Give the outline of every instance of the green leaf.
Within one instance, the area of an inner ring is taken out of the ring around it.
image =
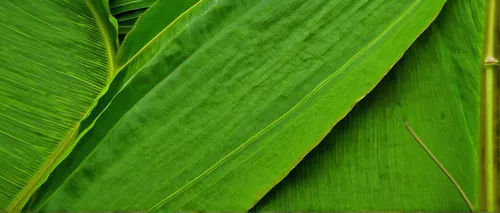
[[[134,25],[137,20],[138,19],[129,19],[127,20],[118,22],[119,26],[119,34],[126,34],[132,29]]]
[[[139,18],[127,18],[126,20],[120,21],[118,22],[119,26],[119,34],[127,34],[133,28],[135,24],[138,19]]]
[[[131,23],[126,23],[127,28],[122,30],[127,32],[132,31],[134,32],[130,34],[130,38],[124,39],[120,52],[127,51],[131,51],[135,54],[142,46],[138,45],[145,45],[147,41],[152,39],[156,35],[164,28],[197,2],[196,0],[184,0],[182,1],[166,1],[156,7],[159,12],[161,9],[161,19],[155,16],[147,15],[146,16],[137,30],[133,30],[135,25],[131,27]],[[136,71],[125,71],[120,75],[115,77],[112,83],[104,96],[100,98],[97,106],[93,108],[92,112],[86,120],[82,124],[82,129],[86,129],[93,124],[92,123],[106,107],[111,100],[121,88],[125,81],[129,79]],[[123,26],[125,23],[118,18]],[[124,67],[116,68],[121,70]],[[123,62],[117,62],[119,65]],[[119,59],[124,57],[118,56]],[[121,56],[121,53],[117,54]]]
[[[136,28],[133,32],[129,34],[123,42],[123,44],[118,53],[118,64],[122,66],[132,57],[136,54],[160,33],[165,29],[177,18],[198,2],[200,0],[185,0],[181,1],[163,1],[155,6],[156,11],[143,14],[141,24],[135,26]],[[124,78],[127,79],[136,72],[134,71]]]
[[[126,12],[135,10],[148,8],[152,6],[157,0],[109,0],[110,9],[112,14],[115,15]],[[172,1],[170,0],[170,2],[174,2]]]
[[[124,39],[126,34],[131,30],[137,20],[144,11],[151,6],[157,1],[155,0],[110,0],[109,5],[111,7],[111,11],[115,18],[119,20],[118,24],[119,28],[118,32],[120,36],[120,42]],[[179,10],[175,7],[176,1],[169,1],[172,6],[172,10]]]
[[[137,10],[129,11],[125,13],[119,14],[119,16],[117,16],[117,20],[120,21],[125,21],[133,19],[137,19],[147,10],[145,9],[139,9]]]
[[[431,26],[412,46],[403,58],[374,90],[354,108],[347,118],[340,122],[314,151],[258,204],[256,210],[267,211],[457,211],[468,211],[466,204],[455,187],[409,133],[403,122],[404,117],[422,140],[462,187],[477,209],[478,205],[478,151],[479,83],[481,59],[482,36],[485,6],[483,1],[455,0],[448,2],[438,18]]]
[[[108,19],[109,15],[100,0],[91,1],[71,0],[39,0],[35,1],[21,0],[2,0],[0,6],[0,87],[0,210],[19,211],[37,188],[45,181],[52,170],[72,150],[79,127],[79,122],[86,116],[110,78],[112,74],[113,59],[116,51],[116,34]]]
[[[58,168],[44,187],[32,210],[54,211],[133,210],[165,211],[170,210],[248,210],[290,171],[362,97],[372,89],[416,38],[438,14],[445,1],[427,0],[402,1],[380,0],[366,0],[353,3],[339,0],[290,1],[274,0],[257,1],[247,0],[203,0],[177,18],[165,12],[167,1],[159,1],[144,14],[127,37],[118,56],[119,73],[111,88],[121,88],[77,145],[78,152],[73,152]]]

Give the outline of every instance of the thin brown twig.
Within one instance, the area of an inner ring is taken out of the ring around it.
[[[468,207],[471,212],[474,212],[474,208],[471,202],[466,194],[462,189],[455,179],[453,177],[444,167],[440,162],[428,148],[417,135],[414,131],[409,125],[405,117],[404,119],[404,123],[408,130],[414,138],[421,146],[425,151],[438,166],[453,184],[459,192],[466,203]]]

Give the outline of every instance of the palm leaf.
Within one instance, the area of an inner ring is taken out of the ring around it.
[[[462,187],[476,208],[478,207],[478,181],[479,97],[479,85],[482,38],[485,5],[483,1],[454,0],[449,1],[438,18],[431,26],[412,46],[403,58],[366,99],[360,102],[346,118],[336,126],[317,148],[309,154],[301,164],[260,202],[255,210],[268,211],[468,211],[468,207],[455,187],[419,145],[405,127],[403,120],[405,116],[414,130]]]
[[[0,210],[19,211],[32,194],[44,181],[57,164],[69,153],[75,143],[74,139],[78,133],[80,121],[86,116],[104,87],[112,76],[113,59],[116,51],[116,36],[113,32],[114,28],[109,21],[109,16],[100,0],[91,1],[69,0],[52,1],[48,0],[29,1],[25,0],[3,0],[0,5],[0,75]]]
[[[169,2],[160,0],[143,14],[123,43],[118,58],[119,73],[110,88],[118,88],[110,103],[106,105],[79,140],[77,149],[61,164],[41,191],[32,209],[45,211],[58,210],[148,210],[153,211],[176,210],[248,210],[292,169],[356,103],[372,89],[409,46],[437,15],[445,1],[425,0],[404,1],[374,0],[353,2],[325,0],[308,1],[296,0],[285,1],[279,0],[254,1],[248,0],[206,0],[199,2],[177,18],[165,12]]]

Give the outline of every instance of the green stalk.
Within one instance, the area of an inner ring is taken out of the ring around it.
[[[480,211],[491,212],[499,212],[498,164],[498,111],[498,73],[499,69],[498,56],[498,10],[500,0],[488,0],[486,10],[486,18],[484,44],[484,64],[481,76],[481,118],[480,169]]]

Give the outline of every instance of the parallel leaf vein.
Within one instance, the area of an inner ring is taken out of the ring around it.
[[[196,183],[204,177],[212,172],[220,166],[229,158],[233,155],[239,152],[261,136],[277,125],[283,120],[299,108],[305,103],[315,94],[320,90],[340,73],[343,71],[363,54],[380,40],[393,28],[411,12],[422,0],[417,0],[396,20],[386,29],[377,37],[364,48],[358,52],[348,61],[342,66],[331,74],[302,99],[294,106],[292,108],[277,119],[251,137],[235,149],[222,158],[217,162],[199,175],[183,186],[171,194],[166,197],[151,208],[149,211],[153,211],[156,210],[167,203],[167,202],[181,193]]]

